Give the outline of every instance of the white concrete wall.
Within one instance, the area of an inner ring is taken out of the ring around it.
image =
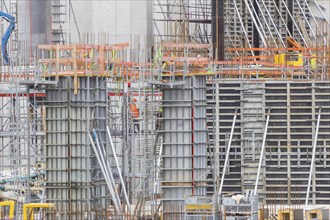
[[[17,18],[17,24],[18,36],[20,41],[24,41],[31,42],[33,47],[39,44],[44,44],[51,43],[52,40],[50,23],[51,19],[50,15],[50,11],[51,7],[50,0],[40,1],[41,2],[34,0],[30,1],[17,1],[17,10],[18,14]],[[7,3],[7,7],[11,7],[9,3]]]
[[[316,21],[317,21],[318,25],[316,25],[312,18],[311,20],[311,24],[317,37],[316,41],[311,41],[313,42],[313,46],[325,46],[326,42],[330,42],[330,26],[324,18],[324,14],[329,22],[330,18],[330,0],[316,0],[320,7],[320,9],[317,7],[315,3],[311,0],[310,7],[312,11]],[[321,8],[322,12],[320,10]],[[327,41],[324,40],[327,39]]]
[[[85,33],[105,33],[109,35],[111,42],[131,42],[132,35],[140,37],[141,48],[145,45],[152,46],[153,32],[152,10],[153,6],[153,1],[147,0],[114,0],[110,1],[98,0],[89,1],[83,0],[72,1],[72,8],[68,8],[69,12],[69,17],[68,26],[71,36],[70,35],[71,42],[79,42],[78,32],[72,10],[73,9],[77,23],[78,28],[81,36]]]
[[[330,18],[330,0],[316,0],[316,1],[319,5],[323,7],[324,11],[323,12],[327,17],[329,21]],[[311,3],[311,6],[313,10],[314,13],[315,11],[315,15],[319,17],[323,16],[321,14],[315,5],[316,4]]]

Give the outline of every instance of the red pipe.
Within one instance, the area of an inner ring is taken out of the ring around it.
[[[194,107],[192,104],[192,108],[191,112],[192,116],[192,122],[191,124],[192,128],[192,137],[191,135],[192,143],[192,195],[194,195]]]

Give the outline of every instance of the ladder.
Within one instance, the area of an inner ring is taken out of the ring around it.
[[[296,16],[297,23],[303,35],[307,42],[311,42],[310,37],[310,36],[307,29],[306,28],[306,22],[303,21],[303,19],[299,13],[297,13]]]
[[[51,3],[51,13],[52,21],[51,26],[53,38],[53,44],[65,44],[66,40],[66,33],[64,29],[64,26],[66,22],[67,6],[67,2],[64,0],[52,0]]]
[[[243,155],[242,164],[242,192],[254,189],[259,158],[260,158],[260,151],[262,143],[263,133],[265,124],[264,111],[264,96],[261,85],[256,84],[252,83],[243,83],[241,93],[241,124],[242,128],[241,132],[242,144],[242,151]],[[260,178],[259,184],[262,184],[263,179]]]
[[[12,0],[10,1],[9,10],[10,12],[8,13],[15,17],[15,24],[16,28],[13,31],[10,38],[10,48],[11,54],[9,54],[13,57],[17,56],[18,48],[18,28],[17,30],[18,25],[17,6],[17,0]]]

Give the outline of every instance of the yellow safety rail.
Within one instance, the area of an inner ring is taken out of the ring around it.
[[[24,204],[23,207],[23,220],[34,220],[34,209],[37,208],[54,208],[54,204],[52,203],[31,203],[27,204]]]
[[[0,208],[5,206],[9,206],[9,216],[8,216],[11,220],[14,216],[14,208],[15,202],[13,201],[3,201],[5,202],[0,202]],[[1,214],[1,210],[0,213],[0,219],[2,218]]]

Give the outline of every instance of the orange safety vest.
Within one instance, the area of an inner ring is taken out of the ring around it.
[[[130,108],[131,114],[132,114],[134,118],[138,118],[139,116],[139,111],[136,104],[130,104]]]

